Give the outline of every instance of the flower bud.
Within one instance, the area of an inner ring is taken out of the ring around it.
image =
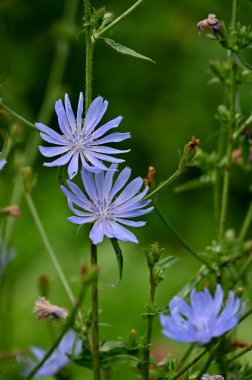
[[[195,157],[197,152],[196,149],[197,145],[201,144],[200,143],[200,140],[195,138],[194,135],[191,140],[185,145],[182,157],[179,165],[180,169],[184,169],[186,167],[191,165]]]
[[[160,248],[158,242],[153,242],[148,249],[144,249],[145,254],[147,259],[148,265],[150,267],[154,267],[154,266],[159,260],[161,255],[164,250],[163,248]]]
[[[137,331],[135,329],[131,329],[129,333],[128,339],[128,343],[130,348],[134,348],[136,346],[137,342]]]

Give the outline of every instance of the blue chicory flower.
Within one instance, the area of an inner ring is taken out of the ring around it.
[[[132,171],[127,167],[120,172],[113,186],[113,178],[118,165],[112,164],[109,171],[105,172],[103,171],[93,174],[83,168],[81,174],[83,183],[87,196],[83,193],[79,187],[69,180],[67,182],[70,190],[63,186],[60,187],[67,197],[69,206],[76,216],[69,217],[68,220],[73,223],[82,225],[88,223],[94,223],[89,236],[94,244],[100,244],[103,240],[104,236],[111,238],[116,238],[122,241],[130,241],[138,244],[137,236],[121,225],[123,224],[127,226],[138,227],[145,225],[145,222],[139,221],[131,221],[129,219],[141,216],[152,211],[153,207],[145,208],[152,200],[142,201],[148,190],[147,185],[143,191],[139,192],[143,184],[143,180],[139,177],[133,180],[126,185]],[[78,209],[73,206],[75,203]],[[123,189],[119,195],[118,192]]]
[[[2,280],[4,273],[5,270],[8,265],[13,259],[15,256],[15,254],[14,249],[7,250],[5,247],[5,244],[2,242],[0,242],[0,281]]]
[[[4,159],[0,159],[0,171],[1,171],[7,162],[6,159],[2,158]],[[2,154],[1,153],[0,151],[0,158]]]
[[[52,354],[37,372],[34,377],[36,378],[53,376],[59,372],[62,368],[68,365],[71,361],[67,355],[67,354],[72,355],[73,344],[74,346],[74,354],[77,355],[81,352],[81,346],[82,348],[81,339],[75,342],[76,338],[76,333],[73,331],[69,331],[63,338],[58,346]],[[46,352],[45,350],[37,347],[32,347],[30,350],[34,357],[33,359],[29,359],[22,357],[17,358],[21,364],[25,365],[25,368],[22,373],[22,376],[26,377],[33,369],[43,358]]]
[[[118,142],[130,138],[130,133],[122,133],[116,132],[104,136],[107,132],[116,127],[120,124],[123,117],[119,116],[96,129],[107,109],[108,102],[99,96],[93,101],[89,107],[84,120],[82,120],[83,106],[83,94],[80,93],[77,112],[77,117],[75,118],[68,95],[65,93],[65,108],[61,99],[56,101],[55,108],[58,118],[59,127],[62,133],[60,134],[41,123],[36,123],[37,128],[41,131],[41,138],[47,142],[56,145],[53,147],[39,147],[41,153],[46,157],[61,156],[52,162],[43,163],[46,166],[62,166],[68,164],[68,173],[70,180],[78,173],[79,158],[84,168],[95,173],[100,170],[109,170],[102,161],[117,163],[123,162],[124,160],[116,158],[111,155],[127,152],[130,150],[120,150],[106,146],[103,144]]]
[[[176,296],[170,301],[169,305],[171,316],[161,314],[160,319],[163,328],[162,333],[168,338],[182,342],[206,344],[213,338],[220,336],[234,328],[237,324],[240,316],[244,311],[245,305],[241,303],[240,299],[235,297],[233,290],[229,292],[227,301],[225,306],[222,309],[223,297],[223,292],[221,287],[218,283],[214,296],[211,295],[208,289],[204,289],[204,292],[197,292],[194,288],[190,295],[191,306],[182,299]]]

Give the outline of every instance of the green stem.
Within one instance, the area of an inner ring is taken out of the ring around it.
[[[28,380],[32,379],[34,376],[47,360],[52,354],[59,345],[64,336],[67,332],[73,325],[75,320],[76,315],[83,301],[86,291],[87,286],[88,282],[84,282],[80,295],[76,304],[67,322],[56,340],[49,350],[48,350],[43,358],[34,368],[28,375],[26,378]]]
[[[179,371],[172,377],[171,376],[170,380],[175,380],[179,378],[182,375],[196,363],[210,350],[206,349],[203,351],[194,358],[189,364],[184,367]]]
[[[149,375],[150,355],[150,350],[152,334],[153,325],[153,321],[154,317],[152,316],[148,316],[147,320],[146,337],[144,355],[143,360],[144,358],[143,373],[143,379],[145,380],[149,380]],[[149,302],[150,306],[153,306],[155,301],[155,291],[156,285],[155,287],[154,269],[152,265],[149,269],[149,277],[150,289]]]
[[[100,371],[99,348],[99,319],[98,296],[98,278],[97,278],[93,281],[92,286],[92,296],[91,294],[92,300],[92,346],[93,368],[93,379],[96,380],[101,380]],[[91,263],[93,266],[97,266],[97,246],[90,242]]]
[[[248,352],[252,350],[252,346],[248,347],[245,348],[237,354],[227,361],[226,360],[226,364],[230,363],[236,360]]]
[[[245,121],[238,129],[238,130],[235,131],[233,135],[233,140],[236,140],[241,134],[244,130],[245,129],[247,128],[250,123],[251,125],[252,119],[252,113]]]
[[[25,192],[25,198],[35,223],[38,229],[46,249],[54,266],[64,288],[72,305],[75,305],[75,299],[72,292],[70,287],[64,274],[58,260],[52,247],[50,243],[39,216],[36,208],[30,193]]]
[[[211,353],[209,356],[209,357],[205,364],[201,370],[198,376],[198,379],[202,379],[201,378],[206,372],[214,358],[214,353]]]
[[[97,33],[95,37],[98,38],[103,34],[108,31],[108,30],[114,26],[124,18],[127,16],[139,6],[144,0],[139,0],[134,4],[127,10],[123,13],[117,18],[103,29],[98,33]]]
[[[92,30],[91,26],[90,21],[91,16],[90,9],[90,4],[89,0],[84,0],[84,15],[86,27],[86,52],[85,73],[85,111],[87,112],[89,106],[92,100],[92,74],[93,54]]]
[[[36,124],[34,124],[27,120],[17,113],[15,112],[10,108],[2,102],[0,102],[0,107],[1,107],[7,111],[13,116],[20,121],[26,125],[37,131],[38,131],[38,130],[35,125]]]
[[[239,247],[240,247],[244,240],[248,230],[251,224],[252,218],[252,201],[251,201],[246,215],[241,228],[240,231],[238,239]]]
[[[198,260],[204,264],[208,267],[209,267],[209,265],[207,261],[203,258],[191,247],[189,243],[185,241],[183,237],[179,234],[171,224],[162,213],[160,209],[155,205],[155,210],[160,219],[161,219],[166,226],[176,237],[184,248],[189,252]]]
[[[248,316],[252,314],[252,306],[248,311],[247,309],[247,313],[246,311],[239,320],[238,324],[239,324],[245,320]]]
[[[180,168],[176,170],[167,180],[162,183],[154,190],[146,196],[143,198],[143,202],[144,201],[148,199],[149,199],[155,195],[160,191],[176,180],[183,172],[184,174],[185,168]]]
[[[220,241],[223,237],[225,229],[229,194],[230,176],[232,160],[233,139],[233,135],[235,127],[235,104],[236,98],[237,76],[237,64],[231,60],[232,70],[231,75],[231,79],[229,99],[229,110],[230,112],[228,130],[226,160],[227,160],[224,173],[223,186],[222,192],[221,207],[219,225],[219,239]],[[235,44],[235,31],[237,26],[238,18],[238,0],[233,0],[232,7],[231,31],[230,34],[230,46],[233,48]]]
[[[177,366],[177,370],[178,368],[179,370],[186,361],[190,355],[193,350],[195,346],[194,344],[191,344],[188,349],[187,349],[185,353],[182,357]]]

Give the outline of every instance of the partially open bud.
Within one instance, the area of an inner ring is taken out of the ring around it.
[[[150,267],[154,267],[155,264],[159,261],[160,257],[164,250],[164,248],[160,248],[159,243],[157,242],[153,242],[148,249],[144,249],[145,254],[147,259],[148,265]]]
[[[153,166],[149,166],[148,171],[147,177],[144,181],[145,185],[149,186],[153,183],[154,177],[154,176],[156,172],[155,168]]]
[[[194,158],[195,158],[196,152],[196,146],[200,144],[200,140],[195,138],[194,135],[191,140],[185,145],[182,157],[180,161],[180,168],[182,169],[186,167],[191,165]]]
[[[210,29],[214,34],[217,38],[219,38],[223,37],[223,26],[221,22],[215,17],[217,16],[213,14],[209,14],[207,19],[202,20],[197,24],[197,28],[200,33],[206,29]]]
[[[128,341],[130,348],[134,348],[136,346],[137,342],[137,331],[135,329],[131,329],[129,333],[128,340]]]
[[[16,218],[20,217],[21,216],[21,212],[20,208],[16,205],[12,205],[0,209],[0,216],[10,216]]]
[[[68,314],[68,312],[64,309],[58,306],[54,305],[53,305],[44,297],[40,297],[36,302],[33,311],[37,316],[39,320],[46,319],[58,320],[62,318],[66,318]]]

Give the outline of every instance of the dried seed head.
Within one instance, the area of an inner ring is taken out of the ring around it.
[[[53,305],[44,297],[40,297],[36,302],[33,311],[37,316],[39,320],[50,318],[48,319],[58,320],[62,318],[66,318],[68,314],[68,312],[64,309],[55,305]]]
[[[0,215],[10,216],[15,218],[19,218],[21,216],[21,212],[20,208],[16,205],[12,205],[8,206],[4,208],[0,209]]]
[[[145,185],[149,186],[153,183],[154,177],[154,176],[156,172],[155,168],[153,166],[149,166],[148,171],[147,177],[144,182],[145,182]]]

